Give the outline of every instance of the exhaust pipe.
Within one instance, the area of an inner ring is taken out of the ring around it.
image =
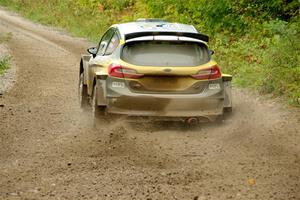
[[[187,118],[185,121],[186,124],[191,125],[195,125],[199,124],[199,122],[198,118],[194,117],[189,117],[191,118]]]

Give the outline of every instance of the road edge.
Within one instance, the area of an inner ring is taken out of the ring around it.
[[[0,43],[0,55],[7,55],[11,58],[10,61],[10,67],[3,73],[5,74],[0,75],[0,97],[5,93],[10,90],[16,81],[17,77],[16,75],[17,73],[17,67],[15,63],[11,52],[7,44],[2,43],[1,45]]]

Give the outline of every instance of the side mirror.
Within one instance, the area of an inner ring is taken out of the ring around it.
[[[91,47],[87,49],[87,52],[93,55],[93,57],[95,57],[97,52],[97,48],[95,47]]]
[[[216,54],[215,53],[215,51],[213,50],[209,50],[209,54],[212,55]]]

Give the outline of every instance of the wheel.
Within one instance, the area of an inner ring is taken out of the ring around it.
[[[92,112],[94,119],[96,119],[102,116],[104,116],[105,112],[105,108],[107,107],[103,106],[98,106],[97,101],[97,85],[95,84],[93,88],[92,96],[91,101]]]
[[[85,85],[84,84],[84,75],[85,74],[81,73],[79,78],[78,95],[79,101],[81,108],[85,108],[84,109],[88,107],[89,105],[87,90],[87,86]]]

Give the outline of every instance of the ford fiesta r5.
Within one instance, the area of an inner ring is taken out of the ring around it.
[[[180,119],[207,119],[213,122],[218,116],[222,116],[225,111],[230,111],[232,107],[231,92],[231,84],[232,76],[223,74],[217,64],[211,57],[213,52],[208,49],[207,43],[209,38],[196,30],[194,26],[157,20],[138,20],[140,21],[113,25],[105,33],[97,46],[88,49],[89,55],[82,55],[80,64],[79,89],[79,94],[81,106],[91,104],[94,115],[104,111],[104,113],[122,114],[130,116],[141,116]]]

